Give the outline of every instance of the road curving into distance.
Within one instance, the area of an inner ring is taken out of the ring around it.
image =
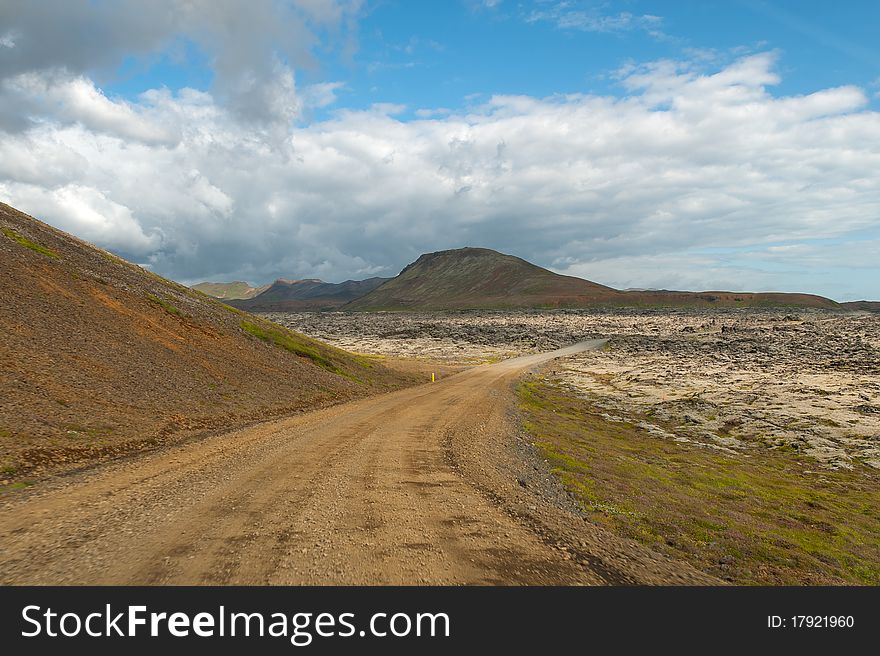
[[[0,509],[0,584],[558,584],[712,583],[707,576],[607,533],[518,482],[516,468],[527,466],[510,446],[518,438],[511,384],[523,373],[552,359],[600,347],[605,340],[592,340],[554,351],[477,367],[439,381],[186,443],[59,478],[19,495],[8,495]]]

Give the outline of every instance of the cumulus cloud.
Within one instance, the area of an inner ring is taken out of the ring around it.
[[[29,213],[38,216],[52,216],[54,224],[77,236],[111,249],[138,257],[147,255],[161,244],[157,234],[147,236],[128,207],[115,202],[96,189],[76,184],[68,184],[54,189],[47,189],[32,185],[19,188],[17,196],[18,202],[29,209]]]
[[[845,240],[850,257],[861,247],[856,235],[876,235],[880,206],[880,117],[868,108],[864,91],[847,85],[801,96],[774,96],[769,89],[779,81],[775,54],[764,52],[709,72],[683,62],[657,62],[621,72],[622,96],[496,96],[466,113],[424,112],[414,121],[401,117],[402,107],[380,104],[366,110],[340,110],[322,122],[289,126],[273,137],[223,100],[221,92],[153,90],[132,103],[107,98],[83,81],[76,82],[75,122],[63,120],[64,112],[0,138],[0,198],[181,280],[241,278],[260,283],[275,277],[319,276],[329,280],[392,274],[424,251],[478,244],[513,253],[559,270],[623,287],[798,289],[809,278],[777,275],[780,268],[807,270],[814,254],[768,250],[772,247]],[[874,295],[878,281],[867,273],[854,287],[828,278],[815,290],[834,295]],[[335,88],[314,89],[316,104]],[[170,138],[152,135],[154,125]]]
[[[214,75],[213,96],[242,121],[277,131],[299,115],[302,106],[295,91],[293,68],[314,64],[311,53],[321,34],[338,34],[355,29],[350,19],[360,11],[361,0],[293,0],[289,2],[221,0],[154,0],[147,11],[139,0],[116,0],[112,2],[94,2],[90,0],[45,0],[41,2],[0,3],[0,22],[7,30],[0,39],[3,49],[0,59],[0,79],[25,81],[69,78],[68,86],[95,72],[109,77],[123,59],[156,56],[182,41],[195,44],[208,58]],[[8,129],[27,127],[11,120],[8,110],[0,127]],[[6,104],[28,100],[7,96]]]
[[[143,107],[137,107],[125,101],[110,101],[90,80],[80,76],[73,77],[53,71],[44,73],[24,73],[0,81],[0,100],[6,109],[0,111],[0,128],[4,125],[4,116],[13,126],[29,124],[27,119],[40,120],[48,116],[61,123],[78,123],[91,130],[129,139],[150,143],[172,145],[180,137],[174,129],[164,126],[154,118],[147,118]]]

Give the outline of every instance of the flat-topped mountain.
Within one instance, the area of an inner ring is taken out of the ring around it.
[[[375,277],[366,280],[356,281],[350,280],[340,283],[328,283],[318,279],[288,280],[280,279],[268,286],[259,294],[247,299],[229,301],[229,305],[250,311],[289,311],[337,308],[370,292],[390,279]]]
[[[670,306],[675,307],[726,307],[793,306],[839,309],[838,303],[824,297],[806,294],[729,292],[723,291],[697,292],[654,290],[635,290],[621,291],[576,277],[560,275],[516,257],[488,249],[468,247],[425,254],[403,269],[400,274],[369,293],[343,306],[344,310],[412,310],[487,309],[555,307],[631,306],[638,307]]]
[[[856,311],[867,311],[880,313],[880,301],[873,301],[862,300],[858,301],[854,301],[841,303],[840,305],[846,309]]]
[[[270,285],[266,285],[255,287],[244,281],[234,281],[232,282],[204,282],[196,284],[192,288],[209,296],[222,300],[246,299],[251,298],[267,290]]]
[[[401,377],[388,369],[225,305],[198,292],[158,276],[0,203],[0,484],[42,468],[50,469],[158,444],[182,436],[330,404],[400,385]]]

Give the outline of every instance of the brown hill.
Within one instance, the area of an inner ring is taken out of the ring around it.
[[[605,302],[619,296],[619,291],[578,278],[556,274],[517,257],[503,254],[489,249],[470,247],[425,254],[403,269],[400,274],[368,294],[346,305],[344,309],[363,310],[378,310],[546,307],[570,307]]]
[[[808,294],[718,292],[698,292],[651,290],[620,291],[576,277],[560,275],[516,257],[481,248],[463,248],[425,254],[403,269],[400,274],[371,292],[345,305],[344,310],[432,310],[455,309],[501,309],[508,308],[625,306],[632,307],[739,307],[794,306],[834,309],[840,306],[830,299]]]
[[[164,279],[0,203],[0,487],[39,472],[151,446],[196,433],[334,403],[406,384],[407,380],[388,369],[224,305],[200,293]]]
[[[701,308],[724,307],[757,307],[776,308],[797,307],[836,310],[841,309],[840,305],[831,299],[816,295],[799,293],[765,292],[756,293],[747,292],[714,291],[696,292],[660,290],[662,291],[638,292],[632,291],[622,292],[622,296],[616,304],[620,306],[641,307],[684,307]]]
[[[228,282],[230,283],[216,282],[203,282],[192,286],[192,288],[214,298],[222,300],[245,299],[251,298],[265,291],[271,285],[265,285],[257,287],[252,287],[249,283],[242,281]]]
[[[863,300],[859,301],[844,302],[840,304],[844,309],[851,310],[856,310],[874,312],[880,312],[880,301],[870,301]]]
[[[335,309],[368,293],[386,282],[388,278],[375,277],[359,281],[349,280],[342,283],[328,283],[317,279],[295,280],[278,279],[262,292],[250,299],[230,301],[230,305],[250,311],[262,312]]]

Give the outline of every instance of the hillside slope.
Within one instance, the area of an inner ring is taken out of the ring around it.
[[[271,285],[265,285],[257,287],[252,287],[249,283],[242,281],[228,282],[230,283],[216,282],[203,282],[192,286],[192,288],[214,298],[222,300],[243,299],[251,298],[265,291]]]
[[[409,382],[393,371],[224,305],[204,295],[164,279],[42,223],[4,204],[0,206],[0,487],[25,475],[149,446],[195,433],[334,403],[401,386]]]
[[[492,309],[546,307],[704,307],[751,307],[788,306],[839,309],[839,305],[830,299],[808,294],[727,292],[698,292],[651,290],[621,291],[579,278],[557,274],[516,257],[481,248],[462,248],[425,254],[403,269],[399,275],[371,292],[345,305],[342,309],[360,311],[401,310]]]
[[[311,309],[331,309],[339,307],[368,293],[380,286],[390,279],[376,277],[359,281],[349,280],[342,283],[328,283],[317,279],[291,280],[278,279],[261,293],[249,299],[230,301],[230,305],[250,311],[270,312],[275,311],[293,311]]]

